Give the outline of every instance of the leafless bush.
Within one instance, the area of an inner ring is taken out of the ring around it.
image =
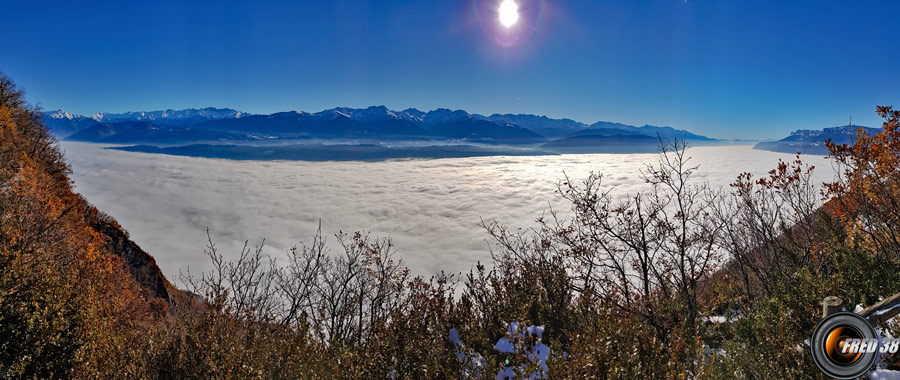
[[[650,324],[660,329],[671,327],[671,322],[658,312],[656,301],[675,299],[683,309],[684,323],[693,326],[698,315],[697,292],[702,283],[718,265],[721,257],[714,244],[722,231],[722,222],[714,218],[711,212],[716,196],[704,183],[695,183],[691,178],[697,167],[691,165],[683,142],[677,140],[670,143],[661,142],[659,161],[641,171],[641,176],[649,186],[649,190],[630,195],[624,200],[616,201],[611,194],[614,188],[604,185],[602,175],[592,174],[579,184],[567,178],[559,184],[559,194],[572,205],[571,215],[565,216],[552,209],[548,217],[540,219],[541,228],[533,246],[533,257],[561,257],[573,277],[573,284],[578,292],[590,292],[624,312],[640,316]],[[508,245],[509,241],[499,228],[490,229],[506,252],[523,252]]]
[[[770,285],[789,278],[796,268],[809,264],[816,249],[815,225],[817,212],[822,206],[821,190],[810,180],[814,167],[802,164],[799,156],[791,163],[782,162],[765,177],[755,179],[748,173],[741,174],[732,186],[732,195],[721,199],[715,206],[715,213],[723,227],[721,246],[728,254],[746,293],[752,296],[754,289],[760,289],[766,294],[770,293]]]
[[[200,294],[213,305],[220,305],[225,313],[238,319],[267,324],[276,324],[287,327],[311,326],[310,332],[321,341],[362,344],[372,337],[373,328],[384,324],[405,295],[408,272],[401,262],[394,260],[390,239],[370,239],[368,235],[357,233],[349,237],[342,233],[335,235],[342,250],[340,255],[332,255],[319,229],[310,244],[292,248],[287,252],[285,265],[263,254],[263,243],[252,249],[246,241],[236,260],[230,261],[220,254],[208,233],[208,244],[205,252],[212,264],[212,270],[197,277],[188,273],[181,278],[195,294]]]

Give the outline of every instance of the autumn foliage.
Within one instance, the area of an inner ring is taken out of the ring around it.
[[[853,143],[843,145],[829,144],[829,148],[842,171],[839,180],[827,186],[828,191],[835,199],[833,210],[841,218],[852,237],[863,239],[861,243],[874,250],[900,253],[900,172],[900,116],[900,112],[888,107],[877,107],[877,113],[885,119],[881,132],[873,135],[860,128]]]
[[[52,137],[48,133],[37,110],[24,103],[22,94],[7,77],[0,75],[0,375],[9,378],[107,378],[132,371],[140,354],[133,345],[134,336],[153,316],[167,313],[165,303],[157,303],[132,278],[119,256],[107,249],[108,238],[91,226],[102,220],[112,220],[72,191],[68,168]]]
[[[571,208],[547,212],[532,230],[515,229],[492,220],[483,223],[491,243],[492,262],[475,264],[469,273],[414,277],[395,253],[392,241],[359,233],[318,234],[276,258],[264,255],[261,245],[225,255],[210,238],[205,253],[212,264],[212,272],[182,275],[178,291],[112,218],[100,212],[72,190],[69,169],[36,108],[24,103],[23,95],[7,77],[0,74],[0,379],[386,379],[497,378],[498,373],[513,373],[516,378],[607,379],[701,379],[820,378],[804,343],[820,317],[819,301],[827,295],[839,295],[848,305],[869,305],[900,290],[900,112],[881,106],[877,112],[886,119],[882,132],[871,136],[862,130],[851,145],[828,145],[841,174],[835,182],[820,186],[811,181],[813,169],[797,159],[781,163],[766,176],[740,175],[729,189],[712,189],[701,182],[684,143],[661,141],[660,159],[640,172],[646,188],[617,198],[598,172],[582,180],[563,179],[557,193]],[[542,336],[513,333],[509,322],[542,327]],[[514,348],[509,353],[497,347],[503,340]],[[548,355],[539,361],[533,353],[540,347]]]

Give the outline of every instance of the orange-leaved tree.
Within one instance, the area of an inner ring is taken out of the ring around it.
[[[141,340],[141,326],[149,321],[150,306],[143,291],[130,276],[121,259],[108,250],[106,237],[92,227],[95,221],[107,218],[74,192],[68,176],[70,172],[54,139],[49,133],[37,108],[27,105],[21,92],[6,75],[0,74],[0,378],[74,378],[123,377],[140,372],[141,361],[136,359]]]
[[[850,236],[867,248],[880,253],[887,253],[891,255],[900,255],[900,171],[897,166],[900,162],[900,112],[889,106],[881,106],[877,108],[878,114],[885,119],[882,130],[875,134],[871,134],[860,128],[852,144],[835,144],[828,141],[828,147],[840,170],[840,176],[835,182],[826,184],[827,192],[835,198],[828,208],[842,220]]]

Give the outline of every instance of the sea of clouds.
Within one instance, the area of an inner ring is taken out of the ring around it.
[[[368,231],[374,236],[391,236],[397,253],[415,274],[429,275],[438,271],[467,272],[477,262],[490,262],[487,235],[478,222],[495,220],[518,229],[536,227],[535,219],[551,207],[563,211],[567,207],[554,193],[565,172],[574,180],[585,178],[591,171],[604,173],[605,182],[620,197],[646,187],[638,174],[645,164],[657,161],[656,154],[599,154],[517,157],[482,157],[474,158],[364,162],[237,161],[128,152],[106,149],[97,144],[62,142],[67,162],[72,166],[75,186],[90,202],[119,221],[137,244],[154,256],[165,275],[175,282],[180,271],[200,272],[211,268],[204,254],[207,227],[221,254],[235,258],[246,240],[253,246],[265,239],[267,253],[277,258],[293,245],[309,242],[320,222],[325,233]],[[776,166],[779,159],[792,160],[793,155],[755,150],[748,146],[693,147],[688,151],[693,163],[700,166],[695,178],[716,187],[730,185],[741,171],[761,176]],[[820,182],[835,177],[831,162],[823,157],[803,155],[804,162],[817,166],[815,179]]]

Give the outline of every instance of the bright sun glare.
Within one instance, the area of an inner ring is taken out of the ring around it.
[[[518,5],[512,0],[504,0],[501,4],[498,11],[499,15],[499,20],[501,24],[508,28],[514,25],[517,21],[519,17],[518,10]]]

